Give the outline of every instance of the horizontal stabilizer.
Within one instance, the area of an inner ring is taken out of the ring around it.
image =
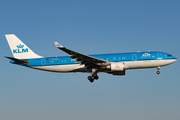
[[[5,56],[3,56],[9,59],[22,64],[26,65],[30,62],[27,60],[21,60],[16,58]]]

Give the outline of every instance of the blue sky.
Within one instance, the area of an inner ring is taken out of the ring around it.
[[[125,1],[117,0],[84,0],[48,1],[32,0],[29,2],[19,0],[13,1],[11,0],[1,1],[0,8],[0,33],[1,50],[0,54],[1,58],[0,67],[1,65],[0,86],[0,119],[7,120],[27,120],[38,119],[42,120],[57,119],[70,120],[74,119],[83,120],[91,120],[93,119],[106,120],[112,119],[117,120],[121,119],[126,120],[167,120],[171,119],[175,120],[179,120],[180,116],[180,82],[179,71],[180,63],[178,61],[168,66],[162,67],[160,76],[156,74],[156,68],[149,69],[127,70],[125,76],[114,76],[103,73],[99,74],[100,79],[92,84],[87,80],[88,73],[53,73],[31,69],[11,64],[4,56],[12,56],[10,49],[4,35],[7,34],[14,34],[18,37],[36,53],[43,56],[54,56],[67,55],[54,46],[54,40],[71,49],[85,54],[102,53],[133,52],[131,51],[145,51],[150,50],[168,52],[180,59],[179,51],[180,37],[180,1],[176,0],[153,0],[149,1],[143,0],[129,0]]]

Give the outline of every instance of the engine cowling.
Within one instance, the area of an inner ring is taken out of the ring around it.
[[[110,66],[111,71],[124,71],[124,63],[122,62],[112,62]]]

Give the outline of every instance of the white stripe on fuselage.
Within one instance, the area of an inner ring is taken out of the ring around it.
[[[161,59],[157,60],[151,60],[135,61],[124,61],[124,67],[125,71],[127,69],[131,69],[148,68],[160,67],[163,66],[168,65],[176,61],[178,59]],[[78,64],[71,64],[67,65],[61,65],[45,66],[31,66],[31,68],[42,70],[54,72],[90,72],[92,71],[88,71],[85,67],[84,69],[84,65]],[[99,72],[111,71],[107,69],[108,70],[98,71]]]

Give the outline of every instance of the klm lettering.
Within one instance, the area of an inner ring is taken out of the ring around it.
[[[28,52],[28,48],[24,49],[13,49],[13,53],[24,53]]]
[[[13,49],[13,54],[16,53],[24,53],[28,52],[28,48],[24,49],[23,47],[25,46],[20,44],[18,45],[17,46],[18,49]]]

